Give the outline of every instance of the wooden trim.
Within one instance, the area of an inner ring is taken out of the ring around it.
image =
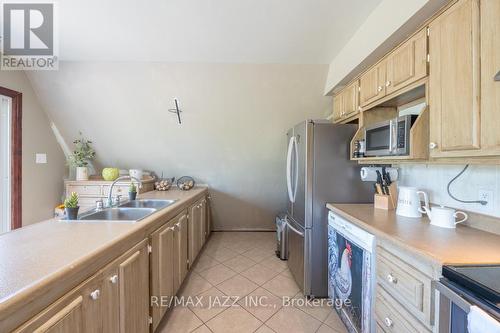
[[[0,94],[12,98],[12,103],[11,126],[12,131],[11,136],[11,229],[13,230],[22,227],[22,93],[2,87],[0,87]]]

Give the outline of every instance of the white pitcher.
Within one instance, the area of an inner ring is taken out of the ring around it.
[[[422,195],[426,206],[429,207],[429,202],[427,194],[425,192],[421,191],[414,187],[410,187],[400,186],[398,189],[398,199],[396,213],[398,215],[408,217],[418,218],[422,217],[422,213],[420,209],[420,195]]]
[[[442,206],[436,206],[431,208],[424,206],[419,209],[422,213],[426,213],[431,221],[431,225],[433,225],[445,228],[455,228],[457,224],[464,222],[468,219],[468,215],[464,212]],[[463,215],[463,219],[456,221],[456,219],[459,214]]]

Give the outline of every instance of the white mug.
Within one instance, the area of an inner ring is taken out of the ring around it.
[[[130,169],[129,171],[129,175],[138,179],[141,180],[143,175],[143,170],[139,169]]]
[[[407,217],[418,218],[422,217],[422,214],[420,210],[420,195],[422,195],[424,199],[426,207],[429,205],[428,197],[425,192],[421,191],[414,187],[410,187],[400,186],[398,189],[398,199],[396,213],[398,215]]]
[[[419,210],[423,213],[426,213],[431,221],[431,225],[437,226],[445,228],[455,228],[457,224],[464,222],[468,219],[468,215],[464,212],[460,211],[455,211],[455,209],[449,208],[442,206],[436,206],[431,208],[427,207],[423,207]],[[463,215],[462,219],[456,222],[456,219],[459,214]]]

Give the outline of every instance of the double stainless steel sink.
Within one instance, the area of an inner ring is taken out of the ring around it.
[[[167,207],[173,204],[176,200],[143,199],[142,199],[137,200],[132,200],[121,204],[116,207],[112,207],[100,209],[94,209],[86,212],[79,215],[77,220],[92,221],[121,221],[132,222],[141,220],[159,210]]]

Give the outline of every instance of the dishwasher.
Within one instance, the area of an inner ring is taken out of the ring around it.
[[[375,331],[375,322],[373,314],[374,306],[375,271],[375,236],[349,222],[331,211],[328,216],[328,291],[329,297],[332,301],[334,308],[350,333],[367,333]]]

